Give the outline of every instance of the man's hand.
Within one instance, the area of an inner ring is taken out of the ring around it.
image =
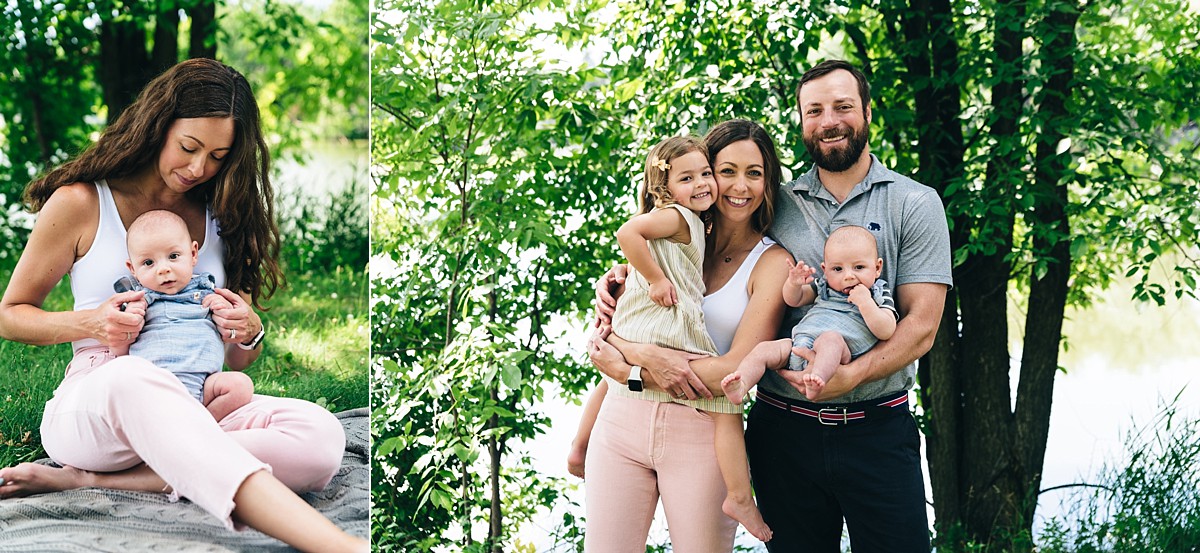
[[[602,276],[596,283],[596,298],[595,303],[597,315],[593,323],[594,328],[607,324],[611,324],[612,317],[615,312],[617,292],[626,280],[628,269],[626,265],[616,265]]]

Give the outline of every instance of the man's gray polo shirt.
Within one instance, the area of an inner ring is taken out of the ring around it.
[[[769,234],[796,258],[819,270],[824,254],[824,243],[832,230],[847,225],[856,225],[867,229],[875,236],[883,262],[882,278],[892,284],[896,305],[902,305],[904,284],[929,282],[952,285],[951,256],[947,223],[942,204],[935,190],[886,168],[872,153],[872,163],[866,178],[854,187],[844,202],[839,204],[820,182],[815,167],[795,180],[781,186],[775,199],[775,219]],[[916,363],[912,363],[887,378],[864,384],[832,402],[841,403],[865,401],[912,388],[915,382]],[[759,386],[770,393],[801,400],[805,397],[772,371],[767,371]],[[792,328],[809,307],[789,308],[780,336],[790,336]]]

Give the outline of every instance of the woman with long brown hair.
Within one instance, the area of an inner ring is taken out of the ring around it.
[[[248,83],[239,72],[214,60],[194,59],[178,64],[153,80],[92,146],[75,158],[29,184],[25,199],[39,216],[0,303],[0,337],[29,344],[46,345],[71,342],[75,353],[65,377],[46,406],[41,427],[44,449],[62,468],[27,463],[0,470],[0,498],[91,486],[169,493],[187,498],[232,528],[235,520],[305,551],[365,551],[366,541],[347,535],[293,492],[322,490],[338,470],[346,436],[336,418],[325,409],[303,400],[260,396],[216,423],[170,373],[134,356],[114,357],[110,349],[131,344],[140,332],[146,307],[140,291],[112,293],[112,283],[127,273],[126,228],[142,213],[163,208],[181,216],[200,248],[197,269],[214,274],[220,294],[231,306],[214,308],[212,318],[226,345],[225,364],[240,371],[258,358],[265,330],[255,309],[284,282],[278,262],[279,234],[273,218],[268,152],[260,131],[258,110]],[[68,273],[74,300],[73,311],[49,312],[41,306],[53,287]]]

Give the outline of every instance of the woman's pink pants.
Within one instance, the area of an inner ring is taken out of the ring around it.
[[[45,450],[55,462],[93,472],[117,472],[145,463],[179,495],[187,498],[232,527],[233,497],[247,476],[264,468],[295,492],[324,489],[339,468],[346,438],[338,419],[320,406],[302,400],[256,395],[252,401],[217,423],[201,404],[191,396],[172,373],[136,356],[112,357],[107,347],[85,348],[76,353],[52,399],[47,402],[40,430]]]
[[[689,406],[623,397],[610,393],[605,397],[588,446],[585,469],[585,503],[586,517],[585,550],[589,553],[644,553],[656,505],[661,498],[674,551],[693,553],[727,553],[731,551],[737,523],[722,512],[721,506],[727,492],[716,461],[713,421],[710,415]]]

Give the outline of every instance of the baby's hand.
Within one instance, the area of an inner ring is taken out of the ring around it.
[[[797,288],[813,283],[815,273],[815,269],[809,266],[802,260],[797,263],[793,263],[790,259],[788,261],[790,269],[788,275],[788,284]]]
[[[654,303],[664,307],[670,307],[677,303],[677,296],[674,287],[668,278],[664,278],[654,283],[650,283],[649,292],[650,297]]]
[[[865,305],[868,303],[874,303],[870,289],[864,285],[860,283],[851,288],[848,294],[850,302],[861,309]]]

